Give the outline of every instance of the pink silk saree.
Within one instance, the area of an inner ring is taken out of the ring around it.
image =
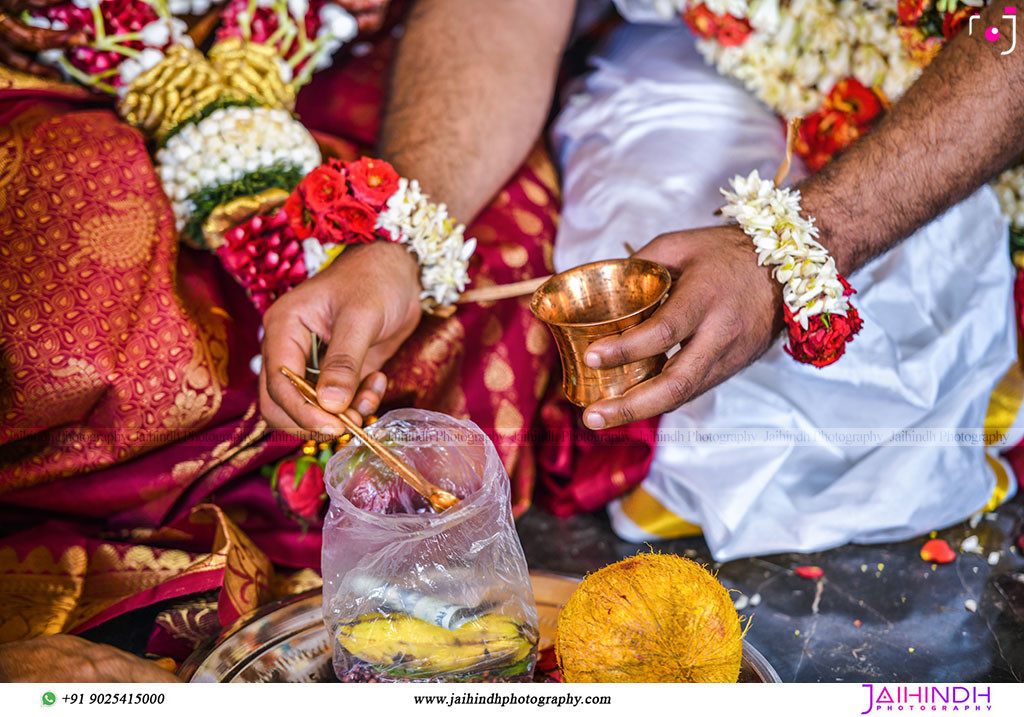
[[[281,512],[259,468],[297,451],[296,440],[269,431],[258,411],[255,377],[248,364],[259,351],[256,313],[213,256],[179,246],[171,213],[140,135],[118,119],[106,104],[81,90],[3,70],[0,79],[0,532],[0,643],[56,632],[79,632],[138,607],[216,590],[214,603],[199,601],[159,619],[154,650],[180,639],[186,648],[208,632],[274,597],[317,582],[307,569],[319,565],[320,524],[302,526]],[[410,404],[472,419],[492,436],[509,472],[516,515],[528,508],[541,470],[547,505],[560,516],[598,507],[644,478],[653,447],[637,433],[654,422],[623,430],[614,450],[575,442],[583,432],[578,413],[558,395],[557,357],[547,329],[529,314],[527,298],[465,306],[449,319],[427,318],[386,367],[390,383],[383,408]],[[468,229],[480,244],[470,272],[475,286],[506,283],[548,274],[559,208],[556,172],[541,144]],[[331,153],[352,157],[375,141],[395,39],[385,31],[362,57],[341,57],[299,96],[299,115]]]

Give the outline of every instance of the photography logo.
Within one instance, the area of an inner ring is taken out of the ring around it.
[[[1016,27],[1017,7],[1007,6],[1001,19],[1010,21],[1011,27],[1010,33],[1011,45],[1009,49],[1001,53],[1003,56],[1011,53],[1015,50],[1016,36]],[[999,29],[993,25],[984,30],[984,38],[990,42],[995,42],[999,39],[1001,34]],[[969,18],[968,25],[968,34],[973,36],[974,22],[980,18],[980,14],[976,13]]]
[[[889,686],[869,684],[861,684],[866,691],[867,707],[860,715],[902,712],[951,712],[959,714],[964,712],[983,713],[992,711],[991,687],[979,687],[975,685],[949,685]]]

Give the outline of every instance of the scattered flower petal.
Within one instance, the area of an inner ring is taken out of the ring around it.
[[[963,552],[969,552],[981,554],[982,550],[979,539],[976,535],[970,535],[960,543],[960,550]]]
[[[817,566],[799,566],[794,569],[795,574],[801,578],[810,579],[816,579],[822,577],[824,574],[824,570]]]
[[[956,554],[945,540],[939,539],[933,539],[925,543],[922,547],[920,553],[920,557],[925,561],[942,564],[953,562],[956,558]]]

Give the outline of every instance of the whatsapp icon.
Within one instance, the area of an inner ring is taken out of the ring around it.
[[[43,693],[42,697],[42,701],[43,705],[49,706],[55,704],[56,700],[56,697],[54,693],[48,691]]]

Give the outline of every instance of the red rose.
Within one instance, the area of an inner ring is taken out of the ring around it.
[[[306,206],[313,215],[321,214],[331,209],[346,192],[345,178],[342,173],[327,165],[320,165],[302,179],[298,187]]]
[[[899,21],[904,25],[916,25],[924,13],[932,4],[932,0],[898,0],[897,4]]]
[[[881,113],[884,105],[878,95],[855,78],[849,77],[838,81],[826,98],[824,107],[830,109],[836,109],[847,115],[860,130],[867,129]]]
[[[284,207],[291,229],[300,240],[313,236],[316,229],[313,216],[307,208],[300,189],[296,188],[286,201]]]
[[[314,456],[301,455],[284,459],[274,470],[271,487],[277,498],[279,505],[286,514],[304,525],[319,519],[326,497],[322,466]]]
[[[838,110],[818,110],[806,117],[800,125],[794,148],[812,171],[816,171],[853,142],[860,135],[859,131],[846,114]]]
[[[740,19],[727,14],[718,17],[718,29],[715,37],[718,43],[725,47],[739,46],[744,43],[752,32],[752,27],[746,19]]]
[[[398,188],[399,175],[390,164],[382,160],[363,157],[356,161],[346,163],[344,166],[347,173],[352,195],[357,199],[364,202],[375,210],[380,211]]]
[[[332,208],[318,219],[317,226],[322,232],[321,239],[347,244],[358,243],[368,243],[376,241],[375,227],[378,214],[372,207],[348,195],[341,195]]]
[[[820,368],[835,362],[844,354],[846,345],[861,328],[863,324],[856,309],[851,305],[847,310],[847,315],[831,314],[820,314],[810,317],[806,331],[795,319],[788,306],[783,308],[788,329],[789,342],[784,349],[799,362],[808,363]]]
[[[881,96],[851,76],[838,82],[827,95],[821,109],[807,116],[801,123],[794,148],[812,171],[816,171],[869,130],[884,110],[885,104]]]

